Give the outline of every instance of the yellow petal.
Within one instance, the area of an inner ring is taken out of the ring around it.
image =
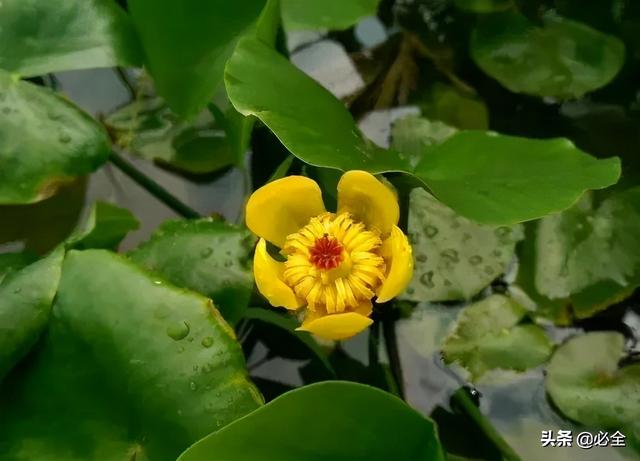
[[[283,273],[285,269],[284,263],[276,261],[268,254],[265,241],[262,237],[258,243],[254,256],[254,263],[253,268],[256,284],[261,294],[275,307],[283,307],[287,309],[294,310],[302,307],[303,303],[296,296],[294,292],[283,280]]]
[[[374,322],[368,317],[355,312],[342,313],[330,315],[326,315],[318,317],[314,315],[304,321],[301,327],[296,329],[302,331],[307,331],[324,339],[333,340],[342,340],[347,339],[359,333],[371,325]]]
[[[369,229],[377,229],[383,235],[387,235],[398,222],[399,218],[399,207],[396,195],[393,191],[368,172],[356,170],[345,172],[338,184],[338,213],[350,212],[356,220],[363,222]]]
[[[325,212],[320,188],[316,182],[308,178],[300,176],[289,176],[269,183],[255,191],[250,197],[246,206],[246,224],[253,233],[280,247],[284,245],[286,236],[295,232],[307,224],[312,217],[317,216]]]
[[[387,272],[385,280],[380,286],[377,291],[377,302],[382,303],[390,300],[405,290],[412,278],[413,274],[413,262],[412,249],[406,236],[397,226],[393,226],[390,237],[384,242],[381,249],[381,253],[387,264]]]

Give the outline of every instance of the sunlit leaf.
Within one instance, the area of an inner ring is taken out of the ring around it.
[[[29,351],[38,339],[48,322],[52,303],[58,287],[64,251],[60,248],[54,251],[47,257],[13,273],[8,274],[0,280],[0,381]]]
[[[437,198],[463,216],[487,224],[502,225],[537,218],[566,208],[573,204],[586,189],[606,187],[616,182],[621,171],[618,158],[598,160],[585,154],[566,139],[540,140],[514,137],[482,132],[461,132],[428,151],[413,170],[407,157],[395,151],[381,149],[365,139],[356,127],[351,116],[341,102],[281,56],[256,40],[245,39],[241,41],[236,51],[227,64],[225,78],[229,96],[236,109],[245,115],[254,115],[267,125],[292,153],[309,164],[343,170],[364,169],[374,173],[397,171],[412,174],[425,184]]]
[[[472,36],[470,48],[471,55],[479,67],[513,92],[566,99],[579,97],[609,83],[621,69],[625,58],[625,47],[619,39],[602,33],[584,24],[547,13],[543,18],[543,24],[540,28],[519,13],[510,12],[482,17]]]
[[[481,301],[466,307],[460,314],[453,330],[444,341],[442,350],[447,363],[457,362],[467,369],[475,381],[488,371],[494,369],[503,369],[521,371],[537,366],[545,362],[552,350],[552,344],[542,328],[532,324],[521,324],[526,314],[526,310],[513,300],[501,295],[493,295]]]
[[[523,237],[521,227],[495,227],[478,224],[458,215],[422,189],[414,189],[411,194],[408,230],[414,253],[414,277],[407,290],[401,297],[415,301],[440,301],[469,299],[478,293],[504,272],[514,255],[516,243]]]
[[[324,0],[320,1],[314,0],[282,0],[282,15],[284,24],[288,30],[303,29],[346,29],[354,25],[362,18],[375,15],[380,0]]]
[[[0,391],[0,449],[4,458],[19,461],[42,459],[54,461],[115,461],[125,460],[172,461],[193,442],[259,407],[261,400],[252,384],[248,381],[241,351],[232,331],[207,299],[194,293],[172,287],[150,276],[123,258],[103,250],[91,250],[83,252],[71,251],[67,255],[48,333],[30,356],[6,378]]]
[[[286,393],[250,415],[203,439],[180,456],[179,461],[211,461],[218,459],[276,461],[325,461],[365,459],[371,461],[387,461],[391,459],[419,461],[441,461],[445,459],[437,435],[434,423],[416,412],[396,397],[372,387],[350,382],[330,381],[308,386]],[[303,436],[294,428],[304,428],[309,437]]]
[[[0,204],[20,204],[37,202],[53,195],[61,184],[68,183],[95,170],[107,160],[110,150],[108,138],[105,132],[97,123],[66,100],[47,89],[19,80],[0,70]]]
[[[146,55],[146,65],[153,77],[160,95],[165,98],[173,110],[180,115],[188,117],[196,115],[213,97],[221,82],[225,63],[231,54],[239,37],[246,32],[259,15],[266,0],[248,0],[240,1],[212,0],[204,3],[198,0],[130,0],[129,7]]]
[[[594,332],[572,338],[558,348],[551,359],[547,369],[546,388],[555,405],[568,417],[581,423],[604,429],[619,429],[630,431],[629,435],[640,436],[640,422],[637,417],[640,412],[640,364],[635,364],[619,367],[619,362],[624,356],[624,338],[621,334],[613,332]]]
[[[26,77],[61,71],[121,65],[128,66],[141,64],[141,53],[137,39],[128,16],[113,0],[3,0],[0,6],[0,68]]]
[[[150,270],[160,274],[177,286],[191,289],[212,299],[226,320],[234,324],[242,315],[248,305],[253,285],[250,262],[254,239],[247,230],[211,219],[201,219],[190,221],[170,221],[163,224],[152,236],[149,240],[141,245],[130,254],[131,260]]]

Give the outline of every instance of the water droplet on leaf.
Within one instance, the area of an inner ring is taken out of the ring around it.
[[[189,324],[183,321],[170,326],[166,330],[168,336],[175,340],[181,340],[185,338],[189,334],[190,330]]]
[[[204,338],[203,338],[201,342],[202,346],[203,346],[206,348],[212,347],[214,340],[212,337],[208,336]]]

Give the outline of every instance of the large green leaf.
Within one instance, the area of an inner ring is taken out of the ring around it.
[[[380,0],[351,0],[347,1],[341,0],[282,0],[282,15],[284,24],[288,30],[303,29],[346,29],[357,23],[362,18],[375,15]]]
[[[112,0],[3,0],[1,5],[0,24],[0,68],[24,76],[32,76],[61,71],[120,65],[137,65],[141,63],[141,54],[137,38],[126,13]]]
[[[594,332],[572,338],[556,350],[547,368],[546,389],[556,406],[567,416],[581,423],[604,429],[620,429],[631,431],[635,437],[640,437],[640,421],[637,417],[640,413],[640,364],[633,364],[619,368],[618,362],[624,357],[624,338],[621,334],[613,332]]]
[[[423,417],[397,398],[375,388],[350,382],[333,382],[329,381],[308,386],[286,393],[248,416],[205,438],[194,445],[180,457],[178,461],[348,461],[386,461],[391,460],[432,461],[443,461],[444,457],[433,421]]]
[[[585,190],[608,187],[618,180],[620,173],[620,163],[618,158],[599,160],[582,152],[568,139],[540,140],[500,135],[491,132],[465,131],[450,138],[442,144],[429,151],[415,169],[415,175],[423,180],[437,198],[460,214],[479,222],[489,224],[508,224],[537,218],[569,207],[575,203]]]
[[[107,160],[110,149],[107,135],[97,123],[70,103],[49,90],[17,79],[5,72],[0,71],[0,204],[16,204],[37,202],[53,195],[60,184],[69,182],[75,178],[92,172]]]
[[[58,287],[64,250],[60,248],[52,252],[49,256],[5,277],[0,280],[0,381],[13,366],[21,360],[36,342],[48,322],[51,306]]]
[[[477,294],[492,281],[503,273],[513,258],[516,244],[522,237],[521,227],[495,227],[478,224],[458,215],[422,189],[416,189],[411,192],[410,210],[408,229],[414,252],[414,277],[402,298],[414,301],[440,301],[469,299]]]
[[[139,222],[128,209],[121,208],[110,203],[98,201],[92,207],[86,220],[67,241],[67,247],[72,247],[76,249],[110,249],[115,250],[128,233],[139,228]]]
[[[466,307],[460,314],[453,330],[443,342],[443,355],[447,363],[458,362],[471,373],[471,379],[475,380],[491,369],[505,369],[521,371],[537,366],[545,362],[552,350],[552,344],[542,328],[532,324],[520,324],[525,317],[527,311],[513,300],[501,295],[493,295],[481,301]]]
[[[253,286],[253,281],[250,264],[251,254],[255,240],[247,230],[212,219],[200,219],[191,221],[170,221],[163,224],[148,241],[133,251],[130,256],[133,261],[150,270],[158,273],[176,285],[199,292],[212,299],[226,320],[234,324],[242,315],[248,304]]]
[[[625,293],[629,294],[640,282],[640,188],[636,187],[613,195],[596,205],[591,195],[587,195],[578,204],[562,213],[547,217],[538,224],[536,239],[535,286],[538,292],[552,299],[574,297],[574,310],[577,318],[587,317],[620,299]]]
[[[181,451],[200,438],[257,408],[262,400],[247,379],[242,353],[231,330],[206,298],[171,286],[151,277],[123,258],[103,250],[90,250],[85,252],[71,251],[66,257],[48,334],[27,361],[5,379],[0,394],[0,452],[6,461],[29,461],[37,459],[52,461],[73,461],[174,460]]]
[[[174,111],[183,116],[192,116],[197,114],[213,97],[222,79],[225,62],[230,56],[239,37],[246,32],[256,19],[265,4],[265,0],[248,0],[240,1],[212,0],[205,2],[198,0],[130,0],[129,7],[146,55],[146,64],[155,81],[159,94],[165,98]]]
[[[501,225],[536,218],[571,206],[586,189],[607,187],[617,181],[620,171],[619,159],[597,160],[582,152],[566,139],[540,140],[513,137],[481,132],[460,132],[440,145],[426,151],[422,159],[413,170],[408,158],[392,150],[381,149],[362,136],[343,104],[313,80],[271,49],[256,40],[243,39],[226,66],[225,80],[230,99],[238,111],[245,115],[254,115],[267,125],[293,154],[309,164],[343,170],[362,169],[375,173],[399,171],[415,175],[443,202],[461,215],[483,223]]]
[[[23,252],[5,253],[0,253],[0,283],[9,274],[13,272],[18,271],[32,263],[37,259],[37,255],[29,251],[21,251]]]
[[[181,119],[168,108],[162,99],[155,97],[144,97],[119,109],[106,118],[105,122],[119,146],[134,154],[187,173],[198,174],[210,173],[241,162],[246,149],[233,150],[222,128],[216,125],[209,111],[203,111],[192,121],[188,122]]]
[[[577,98],[610,82],[622,67],[625,57],[625,47],[619,39],[599,32],[581,23],[550,14],[544,15],[542,27],[538,27],[521,14],[508,12],[482,18],[472,36],[470,48],[471,55],[479,67],[512,91],[540,96],[563,98]]]

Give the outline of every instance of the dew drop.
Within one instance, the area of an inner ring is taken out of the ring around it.
[[[426,255],[422,254],[417,254],[416,259],[418,261],[423,263],[427,261],[428,259],[428,257]]]
[[[71,137],[69,134],[65,133],[60,133],[58,139],[60,143],[66,144],[70,142],[71,141]]]
[[[197,385],[194,381],[191,381],[189,384],[190,389],[193,391],[197,390],[198,386]]]
[[[424,231],[427,236],[427,237],[432,238],[438,233],[438,229],[434,226],[430,225],[428,225],[424,227]]]
[[[502,256],[502,252],[499,250],[495,250],[491,253],[496,257],[500,257]]]
[[[493,275],[495,273],[494,269],[490,266],[485,266],[484,268],[484,272],[488,275]]]
[[[504,239],[510,235],[511,231],[512,230],[508,227],[502,226],[503,227],[499,227],[494,231],[496,236],[501,239]]]
[[[201,249],[200,256],[203,258],[208,258],[213,253],[213,249],[209,247],[208,247]]]
[[[17,294],[21,292],[22,290],[22,288],[20,287],[16,287],[13,291],[14,294]]]
[[[468,260],[471,265],[476,265],[480,264],[483,260],[481,256],[479,255],[473,255]]]
[[[429,271],[425,273],[423,273],[420,277],[420,281],[424,286],[428,288],[432,288],[435,286],[433,282],[434,271]]]
[[[450,260],[452,262],[458,262],[459,260],[458,252],[454,249],[446,249],[441,252],[441,256],[446,259]]]
[[[181,340],[185,338],[189,334],[190,330],[189,324],[183,321],[173,325],[169,326],[166,331],[168,336],[175,340]]]
[[[203,338],[201,342],[202,346],[203,346],[206,348],[210,348],[213,344],[214,343],[214,339],[212,337],[208,336],[204,338]]]

